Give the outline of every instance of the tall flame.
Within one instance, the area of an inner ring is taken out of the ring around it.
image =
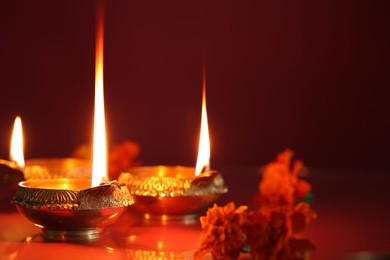
[[[210,166],[209,167],[210,161],[209,163],[210,157],[210,141],[208,127],[208,122],[206,104],[206,91],[205,72],[203,72],[203,80],[202,103],[202,107],[201,122],[200,135],[198,153],[197,161],[196,165],[195,174],[197,176],[201,174],[203,170],[209,170]]]
[[[92,187],[99,185],[101,181],[105,180],[107,175],[107,151],[106,136],[105,117],[104,100],[103,77],[103,49],[104,27],[104,19],[103,10],[102,6],[99,6],[97,24],[96,47],[95,93],[94,116],[93,150],[92,175]]]
[[[13,131],[11,139],[10,158],[10,160],[16,162],[17,166],[24,167],[25,165],[23,151],[23,135],[21,118],[18,115],[15,119]]]

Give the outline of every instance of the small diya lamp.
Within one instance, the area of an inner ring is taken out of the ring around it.
[[[21,118],[17,116],[14,123],[14,126],[11,138],[10,151],[10,160],[0,160],[0,173],[3,179],[16,184],[22,180],[39,179],[77,178],[91,178],[91,167],[92,165],[90,160],[75,158],[45,158],[24,160],[23,147],[23,135]]]
[[[15,120],[11,139],[10,152],[10,160],[0,160],[0,183],[2,187],[1,190],[1,201],[7,204],[11,201],[18,187],[18,183],[25,180],[42,179],[58,179],[62,178],[73,179],[91,179],[91,169],[92,165],[90,160],[87,160],[75,158],[47,158],[24,160],[23,149],[23,141],[22,122],[19,116]]]
[[[126,173],[122,173],[119,179],[120,182],[126,183],[135,201],[133,208],[143,213],[146,219],[155,218],[163,220],[190,220],[195,216],[198,211],[205,208],[218,199],[220,195],[227,192],[222,176],[219,172],[209,170],[202,172],[199,176],[195,176],[195,167],[171,166],[148,166],[135,168]]]
[[[209,168],[210,150],[210,140],[209,135],[206,105],[205,84],[203,80],[202,111],[200,137],[198,155],[196,167],[170,166],[149,166],[130,169],[129,172],[122,173],[119,178],[120,182],[126,183],[135,201],[133,208],[143,213],[146,219],[155,218],[165,220],[183,219],[183,217],[195,216],[198,211],[205,208],[218,199],[220,195],[227,192],[222,175],[218,172]]]
[[[133,199],[125,185],[114,181],[106,181],[107,171],[106,139],[104,110],[103,77],[103,31],[100,19],[97,40],[97,52],[95,98],[92,178],[74,178],[68,175],[60,178],[46,178],[30,179],[20,183],[13,200],[19,212],[37,226],[41,227],[46,238],[58,240],[91,239],[97,238],[103,228],[117,220],[127,207],[133,203]],[[56,165],[57,169],[65,170],[58,166],[58,162],[45,160],[38,166],[42,168],[43,164]],[[49,177],[53,176],[52,168],[48,167]],[[58,171],[63,173],[68,171]]]
[[[98,237],[102,229],[116,221],[128,206],[132,204],[133,200],[127,189],[121,184],[115,181],[109,182],[102,182],[97,186],[91,187],[91,179],[42,179],[40,180],[32,180],[20,182],[13,201],[20,213],[37,226],[42,228],[45,237],[49,239],[60,240],[93,239]]]

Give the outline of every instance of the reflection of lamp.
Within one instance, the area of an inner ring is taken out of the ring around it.
[[[197,223],[183,225],[182,223],[168,222],[163,223],[145,223],[142,225],[131,228],[122,243],[127,251],[127,255],[129,259],[193,259],[193,252],[196,250],[199,243],[199,224]]]
[[[19,246],[14,254],[14,259],[31,259],[33,255],[33,259],[110,259],[126,259],[126,252],[118,246],[116,242],[107,236],[103,236],[95,240],[90,240],[72,241],[72,243],[52,243],[49,247],[46,242],[56,242],[51,240],[49,241],[41,234],[37,234],[32,236],[27,236],[25,243],[18,243]]]
[[[196,168],[191,167],[171,166],[160,166],[142,167],[130,169],[128,173],[122,173],[118,180],[127,184],[131,193],[134,197],[135,201],[134,208],[144,213],[146,217],[153,215],[181,215],[194,213],[206,207],[213,202],[222,194],[228,192],[220,173],[209,169],[210,151],[210,145],[206,106],[205,79],[203,85],[201,126],[198,156]]]

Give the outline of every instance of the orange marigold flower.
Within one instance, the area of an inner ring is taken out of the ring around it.
[[[298,234],[302,232],[305,228],[308,223],[317,218],[317,215],[315,211],[310,208],[309,204],[305,203],[301,203],[297,205],[296,206],[290,216],[291,221],[291,225],[292,231],[291,229],[292,234]]]
[[[311,190],[311,185],[307,182],[303,180],[299,180],[295,188],[295,194],[294,194],[296,198],[304,198]]]
[[[266,165],[262,178],[259,184],[260,202],[263,207],[270,207],[284,205],[293,205],[297,198],[301,198],[311,191],[311,186],[307,182],[298,179],[298,174],[304,165],[300,160],[291,161],[294,154],[292,150],[287,149],[277,155],[276,160]]]
[[[201,242],[200,248],[195,253],[195,257],[199,257],[210,252],[214,259],[228,259],[237,258],[245,242],[245,235],[241,228],[241,226],[244,220],[244,216],[243,212],[248,208],[245,206],[235,207],[234,203],[231,202],[225,206],[219,208],[215,203],[212,208],[208,209],[206,216],[202,216],[200,219],[202,227]]]
[[[287,219],[285,214],[282,212],[273,212],[267,216],[260,211],[256,212],[252,212],[248,213],[246,223],[242,226],[247,236],[247,241],[245,242],[249,245],[252,257],[255,259],[264,260],[268,260],[277,259],[277,254],[281,251],[287,240],[288,231],[286,227],[286,223]]]
[[[298,198],[304,197],[311,191],[311,185],[297,177],[303,166],[302,162],[298,160],[292,161],[293,152],[289,149],[278,154],[276,160],[268,164],[265,168],[262,179],[259,185],[260,197],[260,209],[256,211],[247,211],[247,206],[242,206],[236,209],[234,204],[230,203],[223,207],[215,206],[207,211],[207,215],[200,218],[202,230],[200,247],[193,256],[198,257],[210,252],[214,259],[230,259],[239,257],[240,250],[249,248],[253,258],[257,260],[307,260],[310,256],[309,252],[315,250],[314,244],[308,239],[304,238],[302,234],[308,223],[317,217],[316,213],[311,209],[309,204],[305,203],[296,204]]]
[[[280,253],[278,259],[283,260],[305,260],[310,259],[310,255],[309,252],[315,250],[315,246],[314,245],[309,239],[291,237],[288,241],[283,249]]]
[[[301,238],[301,234],[307,223],[316,217],[315,212],[311,210],[309,205],[304,202],[294,207],[288,206],[275,208],[265,211],[249,212],[246,216],[246,220],[243,225],[243,229],[247,237],[247,243],[250,247],[252,258],[260,260],[303,260],[309,258],[309,251],[316,249],[309,239]]]

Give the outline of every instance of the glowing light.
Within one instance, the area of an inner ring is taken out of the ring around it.
[[[115,218],[118,214],[119,213],[114,213],[113,215],[109,216],[109,219]]]
[[[166,222],[168,220],[168,216],[164,214],[161,216],[161,218],[162,222]]]
[[[64,190],[68,190],[71,189],[72,185],[68,183],[62,183],[61,185],[60,183],[58,189]]]
[[[23,151],[23,135],[21,118],[19,116],[15,119],[13,131],[11,139],[10,158],[10,160],[15,162],[18,166],[23,167],[25,166]]]
[[[158,242],[157,246],[160,251],[163,247],[163,242],[162,241],[158,241]]]
[[[198,153],[197,161],[196,165],[195,174],[197,176],[201,174],[204,170],[209,170],[210,150],[210,142],[208,126],[208,122],[206,104],[206,92],[205,73],[203,73],[203,84],[202,103],[201,126],[200,131],[200,135]]]
[[[93,152],[92,175],[92,186],[98,186],[101,182],[107,178],[107,151],[106,136],[105,117],[104,100],[103,77],[103,47],[104,25],[104,19],[102,7],[100,7],[98,15],[97,27],[96,46],[96,54],[95,89],[94,123],[93,144]]]
[[[131,235],[129,238],[130,241],[133,242],[136,240],[136,236],[135,235]]]
[[[31,236],[26,236],[25,241],[25,242],[29,242],[34,238]]]

